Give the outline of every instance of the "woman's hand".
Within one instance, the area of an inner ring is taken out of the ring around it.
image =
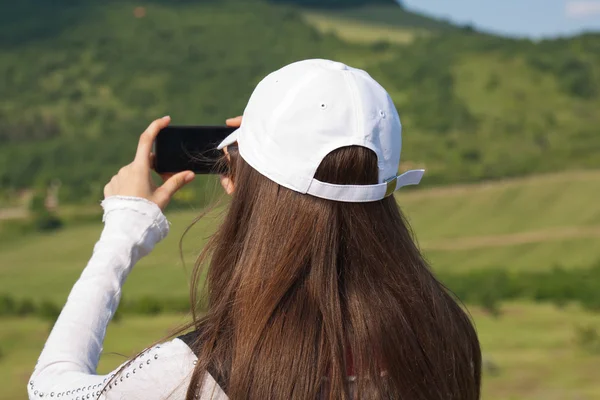
[[[220,180],[221,184],[228,195],[231,195],[234,191],[234,186],[233,182],[230,177],[221,174]],[[231,118],[226,120],[226,125],[230,127],[239,128],[242,122],[242,116],[237,116],[239,117]],[[228,155],[227,146],[222,150]]]
[[[104,189],[105,198],[112,196],[128,196],[144,198],[153,202],[164,210],[174,194],[185,185],[193,180],[196,175],[191,171],[186,171],[175,174],[171,174],[161,175],[164,182],[163,186],[158,187],[153,183],[151,174],[153,163],[152,147],[155,139],[161,129],[165,128],[170,122],[170,117],[164,117],[151,123],[144,133],[140,137],[136,154],[134,161],[120,170],[118,174],[114,176]]]

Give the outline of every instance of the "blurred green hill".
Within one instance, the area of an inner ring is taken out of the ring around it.
[[[59,2],[25,0],[0,3],[0,200],[14,197],[19,190],[43,185],[57,177],[63,184],[59,195],[67,202],[97,201],[106,180],[131,158],[137,137],[150,120],[169,113],[176,124],[216,124],[241,113],[254,86],[267,73],[295,60],[320,57],[336,59],[367,70],[389,90],[402,116],[405,131],[404,166],[424,165],[428,170],[426,185],[494,179],[560,170],[600,167],[600,134],[600,33],[542,42],[495,37],[411,13],[391,1],[330,3],[327,8],[304,7],[302,1],[219,0],[119,1],[66,0]]]

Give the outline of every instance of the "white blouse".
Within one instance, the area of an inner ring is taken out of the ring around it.
[[[156,204],[141,198],[114,196],[103,201],[105,227],[88,264],[75,284],[61,313],[43,349],[27,387],[29,399],[108,399],[136,399],[145,400],[184,399],[197,358],[188,346],[180,338],[151,348],[142,354],[117,376],[110,385],[106,386],[118,369],[106,375],[97,375],[96,370],[108,324],[117,309],[121,295],[121,288],[131,270],[137,261],[151,252],[155,245],[169,233],[168,221]],[[201,399],[225,400],[227,396],[210,374],[206,373]]]

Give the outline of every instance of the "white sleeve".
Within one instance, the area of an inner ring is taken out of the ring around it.
[[[168,234],[169,224],[157,205],[144,199],[114,196],[103,201],[105,227],[88,264],[72,290],[65,305],[50,334],[27,386],[29,399],[121,399],[184,399],[197,356],[179,339],[151,348],[128,365],[110,386],[106,386],[118,369],[104,376],[95,374],[102,348],[107,326],[117,308],[121,294],[121,287],[135,263],[152,250],[154,246]],[[207,372],[202,399],[223,399],[227,398],[212,377]]]

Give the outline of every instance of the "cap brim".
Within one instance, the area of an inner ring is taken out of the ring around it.
[[[217,149],[220,150],[238,141],[238,133],[241,129],[239,128],[233,132],[228,136],[218,145]]]

